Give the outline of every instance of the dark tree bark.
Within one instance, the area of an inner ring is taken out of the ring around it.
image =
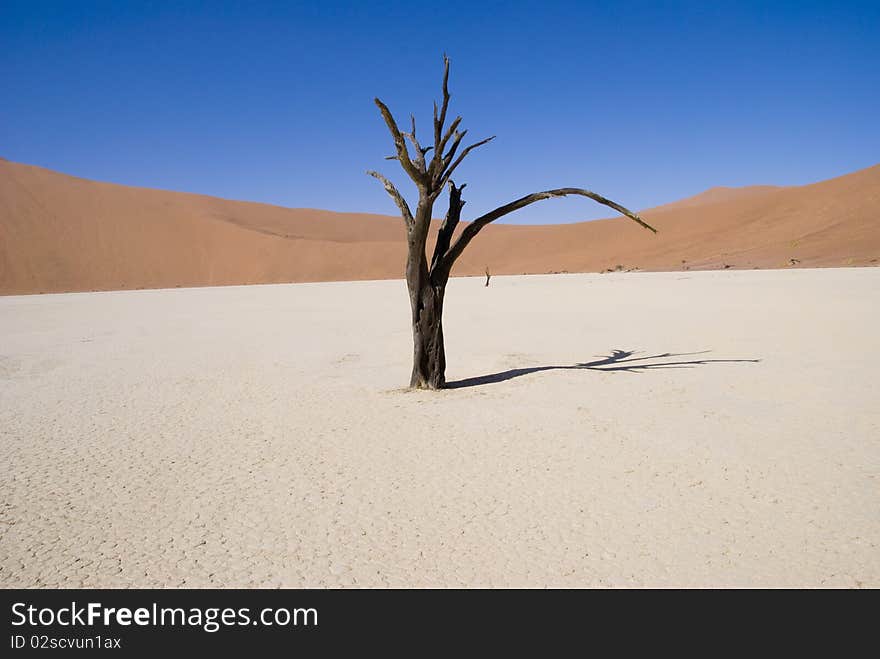
[[[403,196],[387,178],[374,171],[367,173],[380,181],[399,209],[406,229],[408,250],[405,272],[410,301],[413,339],[413,366],[409,387],[424,389],[439,389],[444,387],[446,362],[442,323],[445,290],[453,265],[466,247],[484,226],[510,213],[543,199],[572,195],[584,196],[615,210],[655,233],[655,229],[625,207],[588,190],[577,188],[562,188],[534,193],[504,205],[466,224],[455,240],[454,235],[461,220],[463,184],[457,187],[450,176],[470,152],[492,140],[494,136],[474,143],[458,151],[468,130],[459,130],[461,116],[457,117],[446,127],[446,121],[450,98],[448,89],[449,61],[444,55],[444,66],[441,105],[434,104],[432,145],[423,147],[417,139],[415,118],[411,114],[411,131],[401,131],[388,107],[379,98],[374,99],[393,139],[396,153],[386,158],[398,161],[418,190],[418,202],[414,214]],[[447,185],[449,189],[449,203],[446,215],[440,226],[436,243],[430,263],[426,254],[426,245],[434,204]],[[427,159],[428,151],[433,151],[431,158]]]

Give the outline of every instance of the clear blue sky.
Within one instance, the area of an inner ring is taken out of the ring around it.
[[[455,178],[468,183],[466,215],[489,209],[532,191],[559,186],[586,186],[637,209],[671,201],[715,185],[806,184],[880,162],[880,2],[533,2],[357,2],[54,2],[1,0],[0,17],[0,156],[93,179],[294,206],[394,214],[396,209],[376,181],[363,174],[370,167],[388,173],[411,193],[395,162],[382,160],[393,148],[371,98],[378,94],[402,120],[415,110],[423,136],[429,132],[432,102],[438,95],[443,51],[451,57],[452,113],[461,113],[472,138],[497,134],[495,142],[473,153]],[[608,215],[606,210],[579,198],[540,203],[511,217],[516,222],[576,221]]]

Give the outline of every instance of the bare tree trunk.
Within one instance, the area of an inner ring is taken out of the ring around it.
[[[408,253],[406,277],[411,307],[411,317],[413,337],[413,365],[409,387],[423,389],[441,389],[445,384],[445,350],[442,326],[443,303],[448,276],[444,271],[431,271],[428,266],[425,247],[434,199],[426,191],[421,193],[412,229],[408,236]]]
[[[416,290],[410,289],[410,297],[413,302],[412,315],[413,347],[413,364],[410,387],[422,389],[439,389],[445,387],[445,350],[442,323],[443,302],[445,293],[445,285],[433,287],[430,283]]]

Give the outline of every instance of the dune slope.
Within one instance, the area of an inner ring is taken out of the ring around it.
[[[90,181],[31,166],[0,160],[0,294],[6,294],[263,283],[401,278],[405,249],[400,221],[395,217],[290,208]],[[602,271],[617,266],[650,270],[875,265],[880,257],[880,165],[834,179],[801,187],[714,188],[694,197],[646,211],[645,215],[661,232],[655,236],[620,218],[563,225],[528,226],[494,225],[487,227],[458,262],[454,275],[481,274],[487,266],[495,274]]]

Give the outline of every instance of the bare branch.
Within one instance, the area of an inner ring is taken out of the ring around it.
[[[576,188],[561,188],[531,194],[500,207],[476,219],[465,227],[458,239],[448,250],[443,258],[443,266],[450,269],[468,244],[484,226],[510,213],[542,200],[571,195],[577,195],[586,197],[611,208],[631,219],[643,227],[657,234],[656,229],[645,222],[635,213],[608,199],[588,190]]]
[[[420,173],[424,175],[427,173],[427,168],[425,158],[426,149],[421,146],[418,141],[416,135],[416,125],[415,116],[411,113],[411,132],[404,134],[411,142],[416,153],[415,158],[415,164]]]
[[[456,131],[455,134],[455,138],[450,146],[449,150],[443,158],[442,162],[443,162],[440,173],[442,173],[449,165],[454,157],[457,150],[461,142],[468,132],[468,130],[466,129],[460,132]]]
[[[454,182],[450,181],[449,209],[439,229],[431,264],[432,277],[435,273],[442,279],[448,278],[448,271],[443,272],[437,268],[442,258],[448,250],[454,231],[459,223],[462,209],[466,202],[461,199],[462,190],[466,187],[466,183],[456,188]]]
[[[449,126],[440,142],[439,152],[443,152],[449,140],[456,131],[462,120],[462,116],[457,116]]]
[[[412,228],[414,224],[414,220],[407,202],[393,184],[389,180],[379,173],[375,171],[369,170],[366,173],[380,181],[383,185],[386,191],[393,199],[401,212],[408,230]]]
[[[461,121],[461,117],[457,117],[448,131],[444,134],[444,129],[450,98],[448,87],[449,69],[450,64],[448,56],[443,54],[444,68],[442,87],[443,98],[438,115],[438,107],[435,100],[433,117],[434,127],[434,155],[427,169],[427,175],[433,186],[435,195],[442,191],[443,185],[436,185],[439,180],[438,174],[442,171],[443,152],[450,136]]]
[[[495,135],[468,146],[458,157],[441,175],[440,181],[441,185],[448,181],[454,171],[471,151],[495,139]],[[448,157],[449,160],[454,153],[453,152]],[[464,133],[460,135],[463,137]]]
[[[439,123],[438,108],[437,102],[435,100],[433,103],[433,119],[435,138],[435,147],[439,146],[440,134],[442,127]]]
[[[448,151],[445,155],[441,154],[439,158],[435,155],[428,172],[435,190],[438,194],[442,190],[443,186],[442,180],[444,172],[451,162],[460,143],[468,131],[466,129],[460,132],[456,130],[454,132],[454,139]],[[458,126],[460,117],[450,126],[450,130]],[[445,149],[445,146],[448,141],[448,136],[442,140],[443,145],[441,149]]]
[[[435,101],[434,108],[434,117],[435,155],[442,152],[441,143],[441,136],[444,123],[445,123],[450,97],[448,90],[448,86],[449,68],[450,62],[446,54],[443,55],[444,65],[444,69],[442,85],[442,89],[443,99],[439,115],[438,117],[437,105]]]
[[[388,107],[379,99],[375,97],[374,101],[380,111],[393,138],[397,152],[398,159],[406,173],[418,184],[423,186],[426,182],[426,177],[411,160],[409,154],[403,134],[399,129]]]
[[[454,134],[458,140],[466,133],[466,130],[459,134],[457,129],[462,119],[459,115],[450,125],[445,134],[441,139],[439,149],[437,149],[428,169],[428,175],[435,184],[435,188],[442,190],[442,185],[436,185],[439,180],[440,175],[448,164],[450,157],[442,155],[450,139]],[[453,142],[453,147],[457,147],[457,143]],[[450,152],[455,150],[451,147]]]

